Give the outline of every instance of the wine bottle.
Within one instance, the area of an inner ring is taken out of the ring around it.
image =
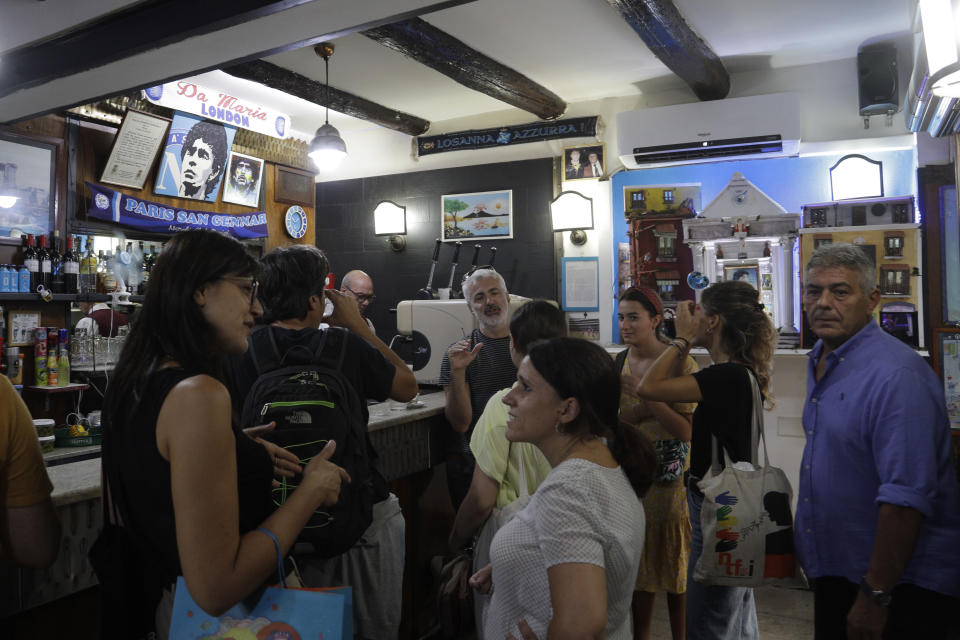
[[[40,247],[38,251],[38,257],[40,270],[39,281],[45,288],[50,289],[52,285],[52,268],[51,257],[47,247],[47,235],[40,235]]]
[[[24,262],[23,262],[30,274],[30,291],[35,293],[40,278],[39,273],[40,267],[33,234],[28,234],[27,239],[27,248],[24,252]]]
[[[79,292],[79,262],[76,255],[73,250],[73,244],[74,240],[72,236],[68,236],[67,239],[66,251],[63,257],[61,270],[63,275],[64,293],[75,294]]]
[[[51,274],[51,288],[54,293],[64,293],[64,275],[62,269],[62,256],[60,252],[61,245],[60,244],[59,230],[55,230],[50,250]]]

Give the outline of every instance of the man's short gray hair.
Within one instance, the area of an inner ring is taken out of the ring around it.
[[[482,268],[475,271],[465,278],[462,284],[462,290],[464,298],[468,301],[471,299],[474,286],[479,279],[484,278],[493,278],[497,280],[504,293],[508,293],[504,279],[497,271],[491,268]]]
[[[858,281],[863,293],[868,294],[877,287],[876,268],[861,249],[854,245],[847,243],[833,243],[820,246],[812,253],[804,271],[804,280],[808,278],[810,270],[814,268],[823,269],[839,267],[848,268],[858,273]]]

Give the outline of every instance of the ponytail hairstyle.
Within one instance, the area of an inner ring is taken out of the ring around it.
[[[652,318],[659,315],[661,319],[655,330],[655,335],[660,342],[666,343],[670,341],[665,332],[665,325],[662,311],[663,307],[662,301],[657,293],[651,289],[645,287],[641,288],[632,286],[626,289],[621,295],[618,302],[631,301],[639,303],[650,316]]]
[[[759,300],[758,291],[745,281],[724,281],[712,285],[703,291],[700,304],[707,315],[719,315],[723,320],[720,338],[723,347],[732,361],[746,365],[755,373],[767,407],[773,407],[773,398],[770,386],[772,374],[772,361],[777,342],[777,332]]]
[[[528,352],[531,364],[561,398],[576,398],[580,413],[569,423],[562,425],[562,433],[584,440],[594,437],[605,437],[615,460],[621,465],[632,487],[639,497],[643,497],[653,482],[657,466],[655,451],[649,441],[637,431],[619,423],[620,377],[612,357],[599,345],[577,338],[561,337],[532,344]]]

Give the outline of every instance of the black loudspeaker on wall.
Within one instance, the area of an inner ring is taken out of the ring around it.
[[[899,106],[898,95],[898,72],[895,46],[891,44],[878,44],[864,47],[859,50],[857,58],[859,98],[859,112],[861,116],[878,115],[897,112]]]

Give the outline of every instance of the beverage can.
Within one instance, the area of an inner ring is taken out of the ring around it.
[[[56,350],[48,351],[47,366],[47,386],[59,386],[58,361]]]
[[[40,343],[37,343],[35,350],[35,386],[47,386],[48,381],[47,368],[47,363],[48,359],[45,352],[46,345],[44,341],[43,345],[44,353],[40,354]]]
[[[47,329],[44,327],[39,327],[34,330],[34,336],[35,354],[45,356],[47,355]]]

